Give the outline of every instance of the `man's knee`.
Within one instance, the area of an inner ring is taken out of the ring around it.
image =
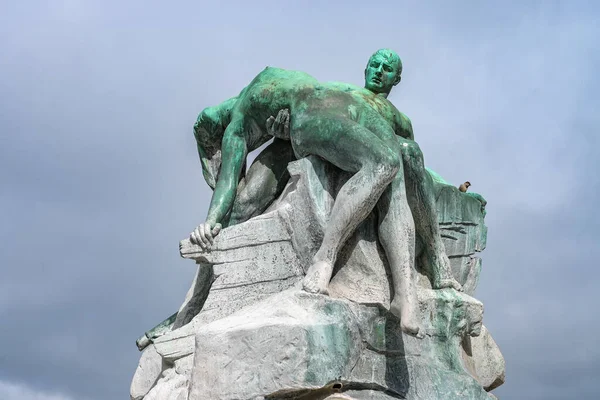
[[[402,166],[402,161],[400,155],[391,150],[387,148],[378,155],[375,165],[379,173],[388,178],[393,179],[396,175]]]
[[[419,145],[416,142],[412,141],[407,141],[402,144],[403,149],[403,153],[404,151],[408,157],[415,159],[421,159],[423,156],[422,152]]]
[[[416,142],[412,141],[404,141],[401,145],[401,150],[403,161],[406,164],[421,165],[423,162],[423,154],[419,146]]]

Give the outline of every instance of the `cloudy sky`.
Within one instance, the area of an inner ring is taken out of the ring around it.
[[[404,63],[403,81],[389,98],[411,118],[427,164],[455,185],[467,180],[488,199],[488,243],[477,297],[486,305],[485,321],[507,360],[507,383],[495,392],[501,399],[600,399],[599,311],[600,249],[598,130],[600,123],[600,6],[591,1],[460,2],[364,1],[226,1],[143,1],[25,0],[0,2],[0,334],[0,400],[108,400],[128,398],[129,385],[139,358],[134,339],[179,308],[193,277],[194,263],[179,258],[177,243],[205,218],[210,192],[202,177],[191,128],[199,111],[236,94],[266,65],[303,70],[320,79],[360,83],[367,58],[378,48],[391,47],[401,55]]]

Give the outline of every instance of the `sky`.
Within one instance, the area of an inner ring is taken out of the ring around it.
[[[494,392],[501,399],[600,399],[600,360],[599,331],[600,219],[596,206],[599,193],[600,57],[600,5],[592,1],[456,2],[378,1],[142,1],[0,1],[0,322],[0,400],[109,400],[125,398],[140,355],[134,343],[139,336],[178,309],[193,278],[195,264],[179,257],[178,244],[206,215],[211,193],[203,179],[191,127],[200,111],[238,93],[266,65],[305,71],[323,81],[337,80],[362,85],[364,65],[375,50],[386,46],[398,52],[404,63],[403,79],[389,99],[410,118],[428,166],[456,185],[468,180],[488,201],[486,221],[489,231],[477,296],[485,305],[484,322],[506,358],[506,383]]]

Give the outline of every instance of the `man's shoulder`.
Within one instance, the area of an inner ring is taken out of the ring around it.
[[[411,121],[409,117],[403,113],[397,110],[396,114],[396,118],[397,134],[407,139],[414,140],[414,135]]]
[[[412,123],[409,117],[403,113],[399,111],[398,111],[397,115],[398,115],[399,122],[400,122],[402,126],[411,127],[412,130]]]
[[[219,104],[215,106],[205,107],[198,116],[197,121],[199,123],[202,121],[209,121],[213,123],[221,123],[225,120],[229,120],[229,116],[231,112],[237,101],[238,97],[237,96],[226,100]]]

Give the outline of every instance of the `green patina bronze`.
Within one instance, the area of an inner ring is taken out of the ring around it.
[[[156,326],[150,330],[144,333],[140,338],[136,340],[136,344],[139,350],[142,350],[150,344],[156,338],[170,331],[176,319],[178,313],[176,312]]]
[[[241,180],[230,213],[220,219],[223,226],[242,222],[262,212],[281,192],[289,177],[286,170],[287,164],[295,159],[290,142],[278,138],[282,137],[289,140],[289,133],[279,132],[276,120],[275,128],[270,133],[260,118],[255,116],[256,123],[253,127],[258,140],[247,142],[247,154],[275,136],[275,141],[262,151],[248,171],[244,173],[242,166]],[[321,90],[328,89],[329,94],[337,91],[350,92],[382,115],[386,121],[392,122],[395,132],[408,139],[413,139],[412,125],[409,119],[401,113],[386,99],[393,86],[399,82],[402,65],[399,57],[393,51],[382,49],[372,56],[365,70],[365,88],[338,82],[319,83],[307,74],[273,68],[268,68],[259,75],[261,79],[275,82],[279,79],[286,80],[293,76],[296,87],[301,88],[303,78],[306,85]],[[194,132],[205,179],[211,188],[215,188],[221,167],[223,136],[231,120],[231,115],[239,98],[249,89],[245,88],[240,95],[230,99],[214,107],[208,107],[201,112],[194,126]],[[272,99],[265,94],[271,93],[274,99],[282,94],[273,92],[275,85],[259,95],[264,97],[261,101],[266,104]],[[313,121],[317,124],[329,123],[328,118],[333,113],[331,109],[326,117]],[[213,197],[213,204],[223,204],[223,192]],[[354,119],[358,118],[356,106],[350,106],[348,110]],[[305,111],[308,103],[299,101],[300,108]],[[325,136],[330,129],[325,126],[321,134]],[[212,206],[211,210],[223,214]],[[256,83],[256,78],[249,86]]]
[[[425,255],[434,288],[461,287],[452,277],[439,232],[432,189],[433,181],[425,169],[422,154],[414,139],[411,121],[387,100],[388,93],[401,81],[402,64],[398,54],[384,48],[371,56],[365,70],[365,88],[338,82],[321,83],[306,73],[267,67],[236,97],[202,113],[194,127],[205,178],[214,191],[206,220],[190,236],[191,241],[206,249],[210,248],[222,225],[236,223],[260,212],[279,194],[286,176],[283,165],[294,158],[316,155],[353,175],[338,193],[323,240],[304,281],[304,290],[316,293],[325,293],[339,249],[360,222],[377,206],[380,217],[379,236],[390,262],[396,293],[403,293],[402,299],[394,298],[391,311],[403,316],[407,331],[417,333],[419,327],[411,326],[412,288],[410,266],[414,243],[414,226],[425,245]],[[244,171],[247,154],[269,141],[274,135],[279,139],[270,146],[286,149],[285,140],[289,139],[293,152],[262,152],[262,173],[252,182]],[[268,168],[269,154],[278,154],[280,163],[273,161]],[[235,208],[235,197],[241,197],[241,207]],[[255,193],[245,196],[244,191]]]
[[[257,75],[240,94],[202,112],[193,126],[204,177],[214,191],[206,219],[180,246],[181,255],[199,262],[198,273],[181,309],[136,341],[140,349],[155,343],[142,359],[132,386],[132,397],[138,398],[138,389],[148,382],[155,382],[148,397],[161,397],[192,382],[186,393],[191,397],[243,397],[241,387],[269,398],[318,399],[340,391],[360,395],[403,398],[489,398],[485,391],[503,381],[503,360],[488,347],[492,338],[471,342],[471,338],[482,333],[483,304],[470,297],[476,288],[482,261],[472,255],[485,247],[487,229],[483,223],[486,201],[482,196],[451,185],[424,165],[423,154],[415,141],[411,121],[388,100],[389,92],[401,81],[402,63],[397,54],[385,48],[371,55],[364,72],[364,88],[340,82],[321,82],[303,72],[268,67]],[[249,153],[263,149],[249,168],[245,165]],[[477,364],[488,355],[498,364],[492,367]],[[245,223],[222,232],[216,244],[212,242],[222,227]],[[452,262],[452,268],[441,237],[441,228]],[[304,292],[294,288],[300,278]],[[330,286],[334,265],[338,268]]]
[[[389,252],[389,248],[398,246],[398,241],[391,232],[399,228],[414,229],[424,245],[423,256],[434,288],[453,287],[460,290],[460,285],[453,279],[440,235],[433,189],[434,182],[447,184],[440,176],[424,167],[423,155],[414,139],[411,121],[386,99],[393,87],[401,81],[402,63],[397,53],[384,48],[371,55],[364,72],[365,80],[364,88],[341,82],[321,83],[306,73],[267,67],[237,96],[202,111],[193,127],[205,180],[214,191],[206,221],[192,233],[191,240],[204,248],[209,248],[220,227],[241,223],[261,213],[280,195],[288,181],[287,164],[297,158],[314,154],[353,174],[354,182],[339,193],[331,218],[332,224],[324,240],[324,244],[315,257],[315,264],[326,264],[325,270],[333,265],[340,246],[357,225],[376,205],[380,212],[380,238],[392,263],[408,264],[409,249],[399,256]],[[325,292],[331,271],[313,270],[308,272],[317,282],[308,282],[309,291]],[[394,285],[396,293],[405,291],[411,299],[410,272],[397,268]],[[273,138],[273,141],[256,158],[253,164],[246,170],[246,156]],[[409,222],[402,214],[413,216]],[[415,241],[408,235],[406,242]],[[486,201],[481,198],[483,210]]]

